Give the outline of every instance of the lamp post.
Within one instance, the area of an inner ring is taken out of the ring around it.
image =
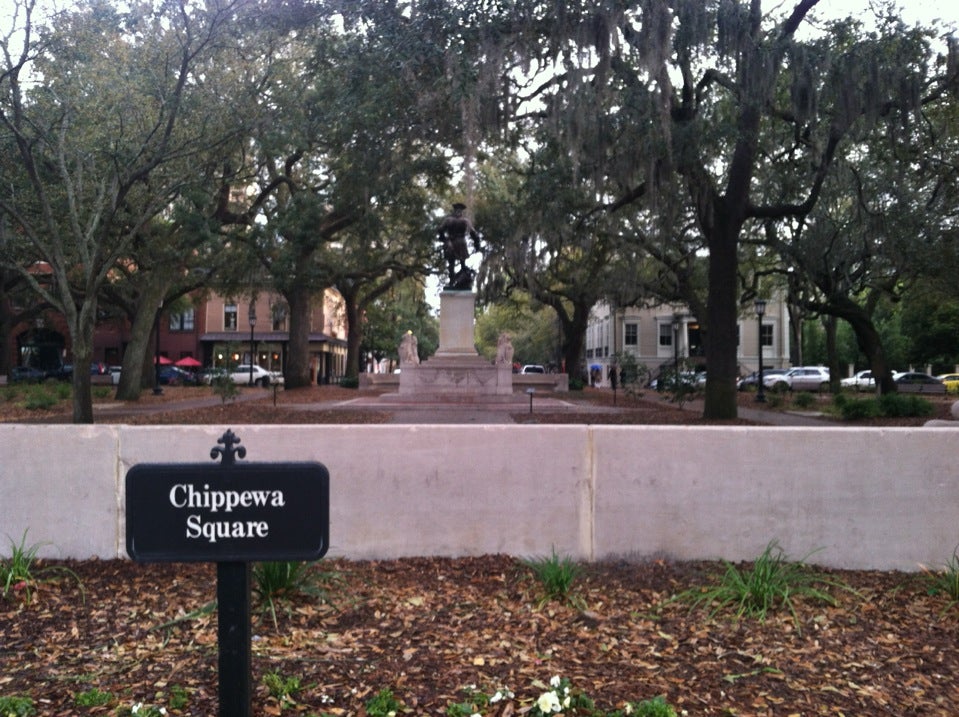
[[[674,382],[673,391],[679,391],[679,362],[678,339],[680,323],[680,317],[678,314],[674,314],[672,320],[673,343],[674,353]]]
[[[160,320],[163,305],[161,300],[155,318],[155,353],[154,380],[153,395],[161,395],[163,392],[160,386]]]
[[[255,349],[254,340],[254,329],[257,319],[255,309],[255,304],[254,300],[251,300],[249,307],[248,319],[250,328],[250,356],[249,379],[249,386],[254,386],[254,367],[255,357],[254,353]]]
[[[762,325],[762,320],[766,307],[766,300],[762,299],[756,299],[754,304],[758,322],[758,360],[759,364],[757,378],[758,391],[755,400],[758,402],[765,402],[764,384],[763,377],[763,348]]]

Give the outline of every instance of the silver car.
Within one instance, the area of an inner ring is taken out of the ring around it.
[[[804,367],[794,367],[781,376],[769,376],[764,379],[764,384],[766,388],[786,390],[827,391],[829,387],[830,376],[829,369],[821,366],[806,366]]]

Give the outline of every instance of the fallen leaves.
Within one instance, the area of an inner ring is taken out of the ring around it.
[[[517,697],[486,715],[521,714],[553,675],[563,676],[606,711],[658,695],[692,715],[831,715],[844,714],[959,715],[959,697],[954,676],[959,670],[959,611],[943,612],[942,601],[926,594],[915,575],[847,571],[841,575],[861,596],[841,596],[837,608],[798,602],[799,631],[789,615],[772,615],[764,623],[713,618],[667,598],[696,584],[716,567],[707,564],[613,563],[587,566],[576,588],[587,606],[584,612],[555,602],[536,610],[537,587],[519,562],[503,555],[456,559],[430,558],[369,562],[323,561],[323,570],[338,575],[331,606],[304,596],[280,604],[277,630],[267,614],[255,613],[253,649],[254,714],[360,715],[364,699],[388,687],[414,713],[442,715],[450,704],[462,701],[465,685],[489,694],[507,686]],[[117,699],[105,714],[138,701],[161,703],[173,688],[185,688],[189,706],[169,714],[209,715],[217,713],[215,566],[178,564],[142,565],[119,561],[87,561],[68,564],[83,580],[87,601],[68,580],[43,588],[43,600],[28,607],[14,601],[0,601],[0,695],[27,695],[44,704],[43,714],[96,714],[78,710],[74,700],[77,693],[93,688],[112,693]],[[270,695],[261,680],[267,672],[298,679],[304,688],[285,706]]]

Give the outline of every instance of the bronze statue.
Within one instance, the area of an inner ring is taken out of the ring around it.
[[[480,251],[480,236],[471,223],[464,215],[466,205],[459,203],[454,203],[452,215],[445,217],[439,229],[438,238],[442,245],[444,257],[448,267],[449,283],[445,288],[455,290],[471,290],[475,272],[466,266],[466,262],[470,255],[467,239],[467,233],[472,239],[475,251]],[[459,269],[455,268],[459,262]]]

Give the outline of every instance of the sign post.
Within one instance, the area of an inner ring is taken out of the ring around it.
[[[329,473],[321,463],[236,463],[236,457],[245,458],[246,452],[238,437],[228,430],[218,441],[223,447],[214,447],[209,454],[213,460],[222,457],[221,464],[142,464],[133,466],[126,475],[126,545],[129,556],[139,562],[215,562],[217,566],[220,717],[251,717],[251,649],[250,562],[319,559],[327,552],[329,541]]]

